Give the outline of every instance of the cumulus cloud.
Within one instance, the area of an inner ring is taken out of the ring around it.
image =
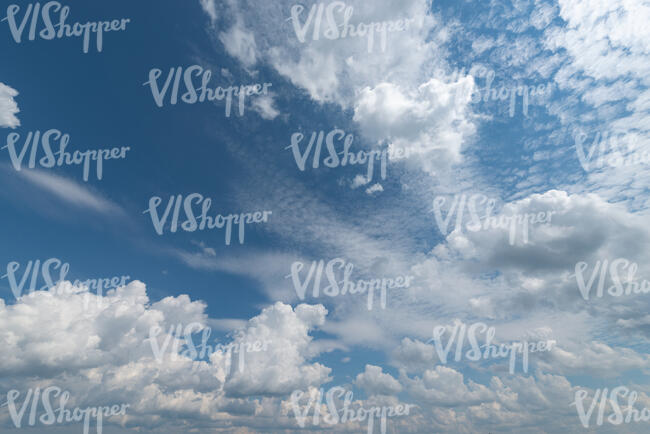
[[[474,130],[473,123],[466,117],[471,94],[462,90],[473,86],[472,76],[467,76],[454,83],[446,83],[433,78],[420,86],[416,92],[408,92],[391,83],[381,83],[373,88],[366,87],[362,90],[355,104],[354,120],[359,123],[366,136],[375,141],[388,140],[391,145],[405,150],[406,154],[418,154],[417,161],[421,161],[424,170],[434,174],[461,160],[461,150],[463,142]]]
[[[260,412],[265,402],[250,396],[288,394],[295,388],[317,386],[328,379],[330,369],[318,363],[307,362],[315,355],[309,347],[309,331],[323,323],[327,311],[321,306],[298,305],[295,309],[281,303],[270,306],[246,323],[234,340],[233,344],[269,340],[267,351],[246,352],[244,369],[238,369],[238,352],[213,351],[208,359],[194,357],[188,353],[186,327],[195,323],[192,333],[203,332],[210,321],[205,312],[206,305],[185,295],[170,297],[151,303],[142,282],[134,281],[101,295],[93,294],[83,285],[72,287],[69,282],[61,282],[46,291],[35,291],[18,299],[15,304],[8,305],[0,298],[0,342],[5,349],[0,356],[0,388],[4,391],[53,384],[71,392],[72,404],[111,401],[131,404],[127,424],[156,427],[171,414],[168,424],[184,418],[231,423],[237,418],[246,418]]]
[[[492,392],[485,386],[475,383],[470,380],[466,385],[462,374],[449,367],[439,365],[432,369],[426,370],[421,378],[407,379],[405,383],[410,395],[418,399],[428,403],[433,403],[445,406],[451,406],[465,404],[477,404],[483,401],[491,400],[493,397]]]
[[[476,276],[498,270],[500,276],[496,280],[475,278],[471,288],[463,291],[474,314],[482,317],[508,318],[523,310],[529,313],[529,322],[532,312],[550,314],[557,309],[566,312],[585,309],[600,320],[615,323],[623,314],[627,319],[645,316],[646,303],[637,297],[633,307],[625,297],[598,297],[592,292],[588,301],[583,299],[576,276],[577,263],[587,263],[584,280],[592,274],[598,263],[608,260],[608,264],[620,258],[636,264],[638,278],[648,275],[650,260],[644,247],[650,238],[643,215],[631,213],[621,204],[612,204],[593,194],[571,194],[553,190],[508,203],[492,212],[492,220],[497,222],[500,215],[538,216],[542,213],[552,212],[550,220],[527,225],[528,236],[524,237],[525,226],[516,222],[514,240],[511,225],[485,227],[487,216],[482,209],[478,215],[482,224],[478,231],[468,216],[461,227],[447,235],[446,240],[433,250],[434,259],[422,263],[422,281],[430,277],[434,285],[454,283],[470,274]],[[573,325],[570,329],[580,334],[585,332],[586,320],[573,314]],[[606,289],[613,284],[611,272],[604,273]],[[456,305],[451,294],[445,300]],[[615,304],[616,312],[611,309]]]
[[[0,127],[8,127],[13,129],[20,126],[20,121],[15,115],[20,111],[14,98],[18,95],[18,91],[1,82],[0,83]]]
[[[294,311],[290,306],[279,303],[265,309],[256,317],[250,320],[245,331],[235,342],[263,339],[270,342],[267,351],[247,355],[246,368],[243,372],[236,371],[226,384],[227,394],[233,396],[260,395],[283,395],[297,389],[304,389],[313,385],[319,385],[329,380],[330,369],[318,363],[306,364],[309,353],[312,337],[308,335],[309,329],[323,325],[327,311],[322,305],[312,306],[299,304]]]
[[[425,370],[433,367],[436,363],[438,359],[433,345],[427,344],[415,339],[415,341],[405,336],[397,348],[393,351],[392,356],[393,364],[409,372],[425,371]]]
[[[464,226],[447,237],[448,247],[468,258],[481,258],[481,262],[495,266],[501,269],[512,268],[531,270],[536,269],[538,273],[544,273],[548,270],[572,269],[578,261],[594,261],[601,258],[633,257],[638,262],[647,260],[642,247],[649,239],[650,234],[644,227],[644,216],[631,213],[622,205],[609,203],[596,194],[569,194],[563,191],[552,190],[542,194],[534,194],[526,198],[507,203],[499,209],[494,210],[486,229],[487,214],[480,212],[481,227],[474,225],[467,219]],[[516,222],[514,229],[514,239],[510,238],[512,219],[503,224],[498,223],[501,216],[538,216],[540,212],[551,216],[529,224],[527,230],[523,224]],[[440,247],[441,254],[446,249]]]
[[[394,395],[399,393],[402,391],[402,387],[399,382],[388,373],[383,373],[381,366],[365,365],[365,371],[357,376],[355,382],[356,385],[364,390],[369,396],[374,395]]]

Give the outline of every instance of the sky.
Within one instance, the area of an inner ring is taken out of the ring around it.
[[[650,190],[650,4],[643,0],[456,0],[292,1],[206,0],[143,2],[32,2],[9,0],[0,10],[0,209],[0,432],[83,433],[83,422],[31,423],[27,414],[17,423],[15,414],[33,393],[53,386],[69,394],[68,410],[128,403],[126,412],[103,419],[105,433],[295,433],[299,432],[488,433],[647,432],[647,420],[616,420],[617,399],[639,410],[650,406],[650,301]],[[344,400],[354,409],[391,408],[389,416],[343,422]],[[211,346],[232,344],[240,351],[187,351],[207,334]],[[56,35],[64,9],[69,32],[82,35]],[[514,343],[538,346],[524,360]],[[46,414],[45,399],[26,413]],[[471,336],[484,352],[473,358]],[[70,157],[58,159],[62,141]]]

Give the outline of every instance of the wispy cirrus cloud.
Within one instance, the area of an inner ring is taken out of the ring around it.
[[[35,192],[39,194],[47,194],[49,198],[53,197],[60,201],[77,209],[114,217],[126,217],[126,212],[120,205],[106,198],[87,184],[83,184],[62,176],[37,169],[24,169],[17,171],[7,164],[2,164],[0,168],[3,177],[12,179],[13,184],[24,193],[19,196],[26,200],[35,198],[31,194]]]

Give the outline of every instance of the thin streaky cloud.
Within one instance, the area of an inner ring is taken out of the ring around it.
[[[33,169],[16,171],[17,175],[32,185],[51,193],[60,199],[76,207],[103,214],[118,215],[124,215],[125,211],[117,204],[103,197],[98,193],[72,180],[56,175]],[[12,169],[4,165],[3,170],[7,171]]]

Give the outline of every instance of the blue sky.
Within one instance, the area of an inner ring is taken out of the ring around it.
[[[650,280],[648,213],[649,161],[627,165],[596,165],[599,149],[586,169],[575,136],[584,132],[584,153],[589,154],[596,136],[619,138],[603,142],[604,158],[648,153],[648,19],[650,8],[641,1],[469,1],[389,0],[340,3],[355,10],[351,23],[377,23],[413,17],[418,26],[387,34],[386,50],[368,52],[365,38],[313,39],[311,29],[301,44],[290,21],[295,2],[193,1],[70,3],[68,23],[129,18],[125,31],[105,32],[102,51],[83,52],[79,38],[14,42],[7,20],[0,23],[0,132],[5,143],[13,132],[20,134],[19,150],[29,131],[56,129],[70,135],[69,151],[130,146],[125,158],[105,161],[102,179],[83,180],[80,166],[15,170],[7,148],[0,150],[2,269],[12,262],[20,263],[19,278],[29,261],[57,258],[69,264],[68,281],[129,275],[128,285],[104,296],[109,308],[88,312],[81,307],[82,295],[93,289],[77,288],[74,295],[15,297],[9,279],[0,279],[0,340],[8,354],[0,357],[0,396],[13,389],[24,391],[48,383],[70,390],[76,405],[130,402],[126,417],[107,420],[105,432],[298,432],[290,397],[292,391],[340,386],[353,391],[357,406],[413,404],[415,413],[389,420],[389,432],[644,432],[643,422],[584,428],[571,403],[577,390],[624,386],[640,392],[639,407],[650,406],[647,294],[582,298],[576,279],[576,263],[587,263],[587,279],[598,262],[625,259],[638,270],[629,280]],[[274,342],[269,350],[251,355],[244,372],[228,371],[220,357],[201,361],[198,375],[191,361],[156,363],[150,350],[149,329],[199,322],[221,341],[267,338]],[[430,339],[436,325],[452,329],[456,320],[468,325],[482,323],[495,328],[498,342],[556,340],[555,350],[530,355],[530,371],[509,373],[505,359],[443,362]],[[246,224],[245,242],[225,245],[223,229],[157,234],[147,209],[151,197],[161,197],[163,209],[170,196],[196,193],[212,200],[209,215],[272,210],[268,223]],[[196,65],[213,72],[210,87],[271,83],[268,95],[246,97],[244,114],[226,115],[223,101],[157,106],[147,83],[151,69],[162,69],[160,87],[170,68]],[[339,258],[354,265],[353,280],[414,275],[411,286],[389,290],[387,308],[366,309],[366,294],[299,298],[290,277],[293,263],[303,262],[302,280],[313,261]],[[353,135],[352,152],[404,149],[408,157],[388,160],[386,178],[364,179],[366,165],[325,167],[326,144],[317,169],[310,154],[301,172],[290,149],[292,134],[303,133],[302,152],[313,132],[338,130]],[[492,215],[554,214],[547,223],[530,223],[527,234],[510,239],[508,226],[469,230],[470,210],[455,232],[456,215],[449,208],[455,197],[477,198],[476,217],[483,223],[487,201],[495,203]],[[530,99],[525,115],[521,93],[510,116],[510,95],[520,86],[541,86],[547,91]],[[321,424],[310,429],[361,433],[365,424]],[[452,212],[449,232],[439,227],[434,202],[444,196],[443,217]],[[484,99],[487,86],[507,92],[504,100]],[[16,429],[6,412],[0,411],[2,428]],[[62,433],[68,428],[54,425],[36,429]],[[304,20],[314,2],[307,2],[300,20]],[[606,288],[616,282],[610,271]]]

